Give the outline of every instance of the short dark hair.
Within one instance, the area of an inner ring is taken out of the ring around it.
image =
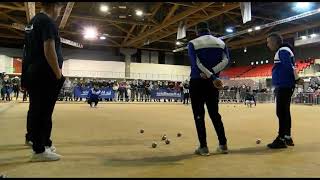
[[[276,40],[277,44],[282,44],[283,43],[283,39],[281,35],[277,33],[272,33],[268,35],[268,38],[274,38]]]
[[[199,33],[205,32],[209,32],[210,31],[209,26],[207,22],[200,22],[200,23],[196,25],[196,31]]]

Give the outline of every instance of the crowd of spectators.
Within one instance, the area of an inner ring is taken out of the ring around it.
[[[76,97],[74,92],[76,87],[82,89],[92,87],[94,83],[99,88],[111,88],[114,92],[114,98],[110,99],[99,99],[102,101],[111,101],[118,102],[116,101],[135,102],[161,102],[159,101],[168,102],[175,102],[182,101],[183,98],[180,99],[155,99],[151,98],[151,90],[166,89],[181,93],[183,97],[184,92],[189,92],[189,83],[187,80],[183,82],[167,81],[137,80],[119,80],[101,79],[67,78],[59,95],[59,101],[85,101],[85,98]],[[273,89],[269,88],[262,88],[254,87],[244,84],[240,86],[224,86],[223,90],[220,94],[220,98],[222,102],[243,102],[247,92],[255,95],[258,101],[267,101],[273,93]],[[11,101],[13,97],[18,98],[19,96],[19,92],[23,92],[23,100],[26,101],[28,96],[27,92],[21,90],[20,85],[20,78],[17,76],[9,76],[4,73],[0,73],[0,93],[1,91],[0,101]],[[320,77],[312,77],[306,88],[298,87],[295,89],[294,98],[299,99],[299,102],[313,101],[320,98]]]

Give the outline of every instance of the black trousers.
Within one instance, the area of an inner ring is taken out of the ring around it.
[[[36,153],[41,153],[45,151],[45,146],[51,146],[52,142],[50,138],[51,137],[52,123],[52,114],[60,91],[66,78],[63,77],[59,80],[46,79],[36,80],[34,76],[34,79],[29,81],[28,90],[30,103],[29,108],[27,119],[27,128],[28,134],[27,132],[26,138],[30,138],[33,143],[33,151]]]
[[[219,91],[213,85],[212,80],[206,79],[190,79],[190,91],[191,103],[195,122],[199,141],[200,143],[200,147],[207,147],[206,135],[205,120],[205,113],[204,104],[206,104],[208,112],[215,129],[220,145],[226,145],[227,141],[225,134],[223,123],[221,119],[221,116],[218,111],[219,95]]]
[[[99,101],[99,99],[89,99],[88,102],[88,103],[91,107],[93,102],[94,102],[96,107]]]
[[[291,115],[290,110],[291,98],[293,94],[294,90],[294,86],[293,88],[277,88],[275,89],[276,101],[276,112],[279,122],[279,129],[278,133],[280,137],[284,137],[286,135],[291,136]]]
[[[24,90],[23,93],[23,101],[27,101],[28,94],[27,90]]]
[[[20,87],[18,86],[14,86],[13,88],[14,94],[14,98],[15,96],[17,100],[19,96]]]
[[[187,105],[189,101],[189,93],[184,93],[183,104],[185,104],[185,101]],[[187,101],[187,102],[186,102]]]

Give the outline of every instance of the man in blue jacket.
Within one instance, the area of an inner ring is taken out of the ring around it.
[[[196,27],[198,38],[190,41],[188,45],[188,52],[191,63],[190,94],[193,113],[197,131],[200,147],[196,149],[195,153],[201,155],[209,155],[206,138],[205,120],[205,113],[204,104],[206,104],[208,112],[218,136],[219,144],[217,151],[219,153],[227,153],[227,141],[221,117],[218,111],[219,95],[219,89],[223,88],[222,82],[219,78],[219,72],[223,70],[228,65],[229,61],[228,51],[224,42],[218,38],[212,36],[207,23],[201,22]]]
[[[284,44],[281,36],[277,34],[273,33],[268,36],[267,41],[267,45],[270,50],[275,52],[274,61],[274,65],[272,71],[272,84],[275,88],[276,104],[276,113],[279,120],[279,126],[278,137],[271,143],[266,146],[273,149],[280,148],[287,148],[287,146],[295,146],[291,137],[291,118],[290,109],[291,97],[293,93],[296,84],[302,85],[304,83],[303,79],[299,78],[295,70],[295,66],[293,50],[290,45]]]
[[[90,107],[94,107],[96,108],[99,101],[99,98],[101,94],[101,90],[99,90],[97,85],[95,84],[94,83],[94,87],[89,90],[88,97],[88,105],[89,103]]]

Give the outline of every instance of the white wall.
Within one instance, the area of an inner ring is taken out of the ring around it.
[[[125,63],[123,62],[107,61],[101,61],[83,60],[72,59],[64,61],[63,70],[62,68],[63,74],[66,76],[79,77],[90,77],[109,78],[124,78],[125,76]]]
[[[13,73],[13,58],[11,57],[9,57],[5,55],[0,55],[0,70],[1,74],[3,72],[9,73],[9,74]]]
[[[183,81],[188,78],[189,78],[190,72],[190,67],[188,66],[173,65],[157,64],[137,63],[131,63],[130,72],[130,77],[134,79],[138,79],[159,80],[168,80],[179,81]]]

